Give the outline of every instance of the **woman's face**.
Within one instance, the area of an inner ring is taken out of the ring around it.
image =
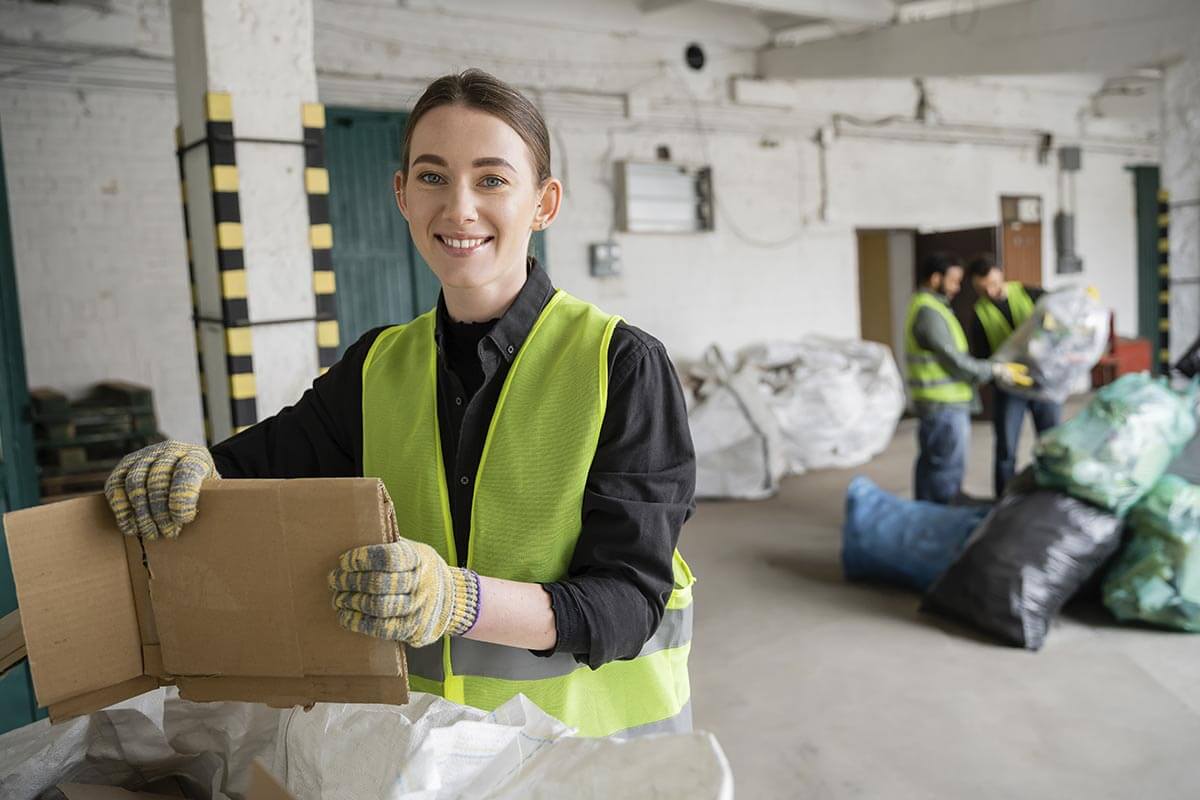
[[[557,213],[562,184],[552,179],[539,187],[527,145],[507,123],[483,111],[459,105],[437,107],[421,117],[412,134],[407,172],[398,172],[395,179],[398,206],[408,222],[415,245],[444,286],[456,289],[503,288],[512,282],[519,289],[525,278],[526,255],[531,230],[545,228]]]

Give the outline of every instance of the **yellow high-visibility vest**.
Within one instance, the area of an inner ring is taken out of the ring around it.
[[[913,328],[917,315],[922,308],[931,308],[944,319],[953,337],[956,348],[963,353],[968,351],[967,337],[960,324],[947,305],[929,292],[917,291],[910,304],[905,324],[906,338],[906,360],[908,371],[907,381],[911,397],[914,401],[926,403],[968,403],[973,399],[974,392],[970,384],[953,378],[938,362],[932,351],[921,348],[915,337]]]
[[[1009,307],[1013,320],[1012,325],[988,295],[982,295],[973,308],[982,324],[988,342],[993,352],[997,351],[1006,339],[1012,335],[1013,331],[1033,314],[1034,304],[1028,292],[1020,282],[1012,281],[1006,284]]]
[[[490,424],[477,475],[454,477],[475,482],[466,566],[483,575],[524,582],[547,583],[565,579],[581,528],[582,498],[606,409],[609,344],[618,319],[559,290],[542,312],[512,363]],[[527,650],[456,637],[407,652],[411,688],[490,711],[520,693],[585,736],[690,730],[690,690],[687,666],[692,634],[692,574],[678,552],[673,555],[675,584],[659,628],[635,659],[614,661],[593,670],[565,652],[539,658]],[[394,503],[399,535],[433,546],[452,566],[458,563],[438,427],[435,310],[407,324],[392,327],[379,334],[363,366],[363,475],[382,478]]]

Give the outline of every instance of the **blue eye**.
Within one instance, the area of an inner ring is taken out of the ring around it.
[[[436,173],[427,172],[419,175],[417,180],[428,185],[438,185],[445,180]]]
[[[499,188],[507,183],[503,179],[497,176],[488,176],[484,178],[482,182],[486,188]]]

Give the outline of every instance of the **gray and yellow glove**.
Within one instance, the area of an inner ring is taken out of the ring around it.
[[[342,553],[337,567],[329,574],[328,583],[334,592],[333,605],[338,611],[338,622],[347,629],[379,638],[400,641],[419,647],[435,642],[444,635],[460,635],[473,628],[479,612],[479,577],[474,571],[450,566],[431,546],[402,538],[394,543],[362,546]]]
[[[207,449],[201,446],[172,440],[149,446],[124,457],[109,476],[105,486],[105,494],[122,533],[147,539],[178,537],[182,526],[195,519],[201,483],[206,479],[220,477]]]
[[[1015,388],[1027,388],[1034,386],[1034,381],[1030,374],[1027,365],[1013,362],[994,362],[992,366],[993,380],[1002,387]]]

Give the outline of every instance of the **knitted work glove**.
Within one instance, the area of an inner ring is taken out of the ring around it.
[[[416,647],[432,644],[444,635],[461,635],[474,626],[479,610],[479,583],[477,573],[467,569],[451,567],[431,546],[405,539],[394,543],[363,546],[342,553],[337,567],[329,574],[328,583],[334,592],[333,605],[338,611],[338,622],[347,629],[379,638],[401,641]]]
[[[105,495],[116,517],[118,526],[124,534],[149,539],[177,537],[182,526],[196,518],[200,485],[206,478],[220,478],[207,448],[176,441],[167,441],[147,447],[125,456],[106,480]]]
[[[1034,381],[1030,374],[1027,366],[1018,363],[1004,362],[997,362],[992,364],[993,377],[997,384],[1002,387],[1011,387],[1026,388],[1034,385]]]

